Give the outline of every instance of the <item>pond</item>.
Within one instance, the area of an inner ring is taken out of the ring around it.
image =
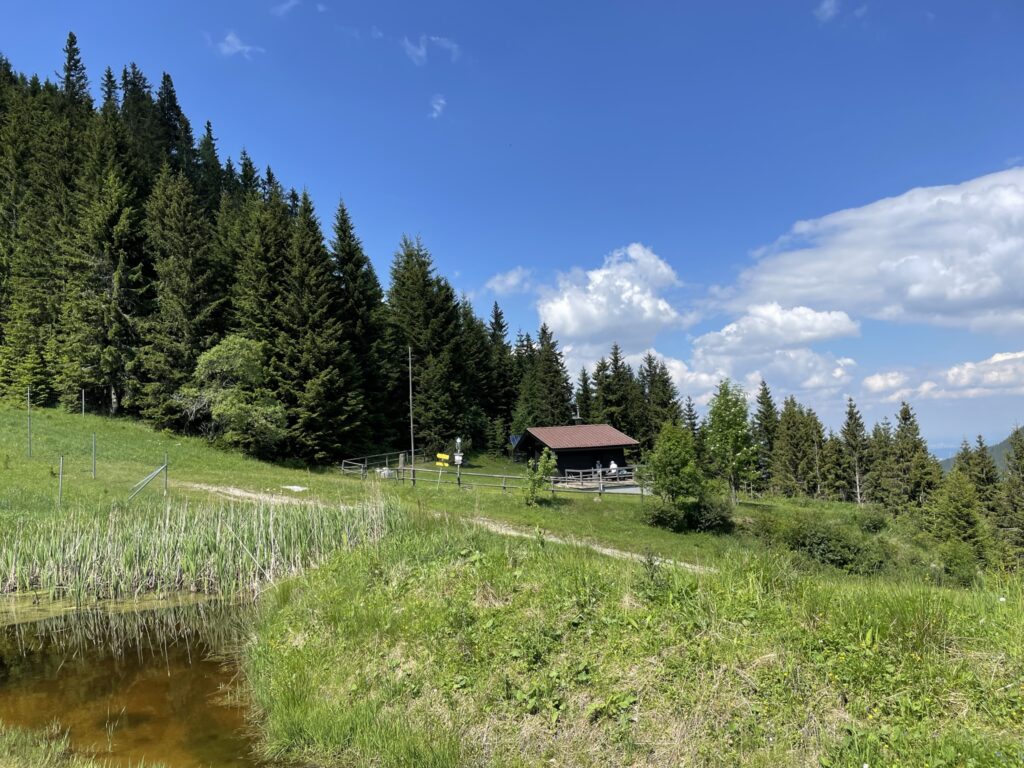
[[[0,721],[10,726],[41,730],[56,720],[67,733],[75,751],[111,766],[134,766],[159,762],[170,768],[197,768],[202,765],[235,768],[261,765],[253,756],[253,738],[247,722],[248,709],[237,683],[238,670],[231,654],[240,632],[237,610],[207,604],[126,610],[124,606],[63,611],[58,615],[39,620],[20,619],[0,628]]]

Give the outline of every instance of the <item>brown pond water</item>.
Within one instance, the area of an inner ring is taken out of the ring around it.
[[[247,709],[233,690],[237,668],[228,660],[211,655],[218,643],[210,639],[205,622],[222,620],[221,615],[203,610],[197,616],[194,611],[147,611],[140,614],[78,611],[47,620],[0,628],[0,721],[11,726],[40,729],[56,721],[68,732],[73,749],[114,767],[159,762],[170,768],[257,766],[246,721]]]

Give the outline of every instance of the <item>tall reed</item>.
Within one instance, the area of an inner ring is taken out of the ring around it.
[[[52,597],[75,600],[128,598],[154,592],[191,592],[233,597],[257,594],[263,584],[314,566],[336,551],[380,540],[396,521],[397,505],[374,491],[364,502],[351,506],[226,503],[217,506],[184,502],[155,507],[113,507],[108,510],[75,510],[62,519],[29,517],[8,521],[0,530],[0,592],[45,591]]]

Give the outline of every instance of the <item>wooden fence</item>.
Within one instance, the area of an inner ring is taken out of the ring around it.
[[[439,486],[451,485],[461,489],[471,490],[480,488],[500,490],[504,493],[511,491],[524,491],[529,479],[523,475],[509,475],[467,471],[459,467],[433,467],[418,455],[416,467],[410,463],[408,451],[364,457],[342,461],[342,473],[356,475],[363,479],[373,476],[383,481]],[[552,476],[545,479],[546,490],[552,493],[594,493],[601,494],[618,490],[630,492],[635,487],[640,494],[637,481],[637,467],[629,466],[616,469],[588,470],[568,470],[565,476]]]

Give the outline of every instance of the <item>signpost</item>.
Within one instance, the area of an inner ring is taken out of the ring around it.
[[[450,466],[449,462],[450,456],[446,453],[437,453],[436,456],[437,461],[435,462],[436,466],[441,467],[446,467]]]

